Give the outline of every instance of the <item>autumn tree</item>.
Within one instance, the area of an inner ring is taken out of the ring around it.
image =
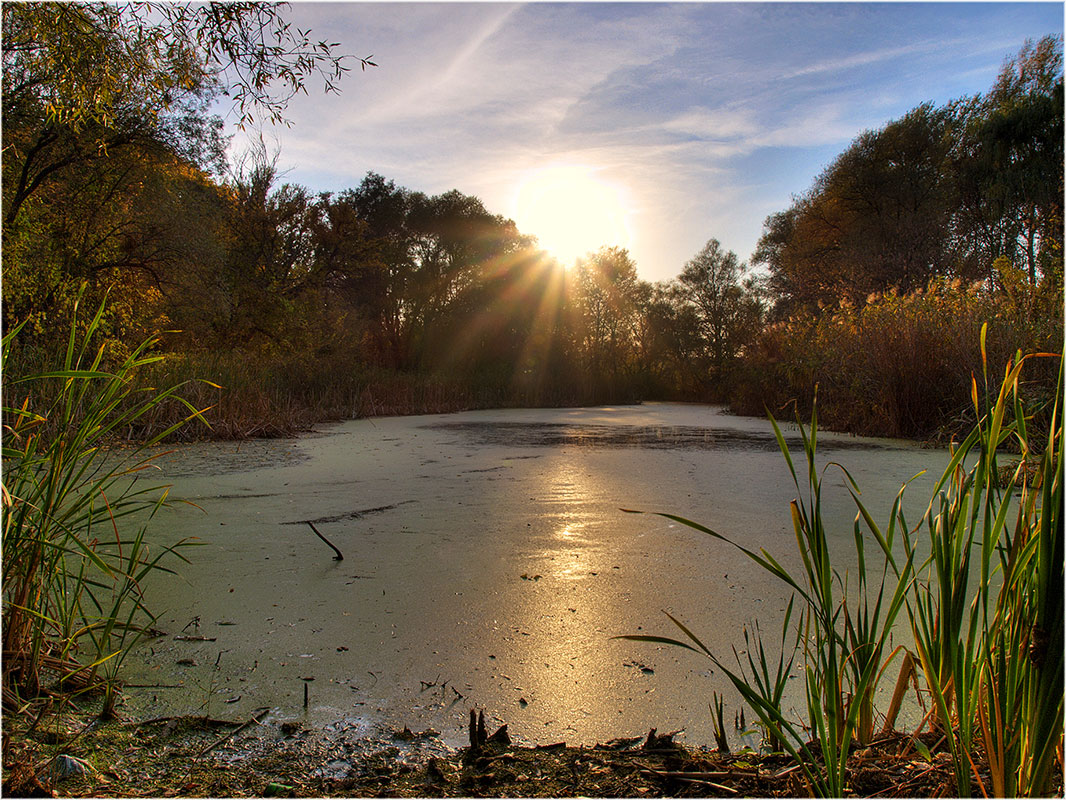
[[[314,76],[322,77],[328,92],[348,66],[335,43],[316,42],[284,21],[279,5],[251,3],[166,4],[25,3],[3,4],[3,219],[5,323],[36,316],[39,321],[62,316],[65,296],[83,280],[97,287],[132,282],[131,291],[160,290],[159,270],[182,262],[158,219],[146,220],[145,208],[165,205],[146,201],[146,188],[163,189],[174,200],[199,194],[187,186],[221,170],[224,148],[220,121],[208,113],[209,103],[224,91],[230,94],[244,124],[255,114],[279,120],[289,99]]]
[[[486,279],[530,247],[530,240],[520,235],[512,221],[489,212],[478,198],[453,190],[435,196],[405,189],[375,173],[368,173],[358,187],[337,196],[333,202],[347,207],[364,228],[358,254],[332,275],[337,287],[367,320],[371,358],[381,365],[401,369],[433,366],[448,357],[447,351],[470,312],[471,298],[480,292]]]
[[[949,160],[952,116],[925,104],[880,130],[865,132],[819,176],[811,190],[795,202],[789,210],[768,219],[753,261],[769,268],[771,285],[794,305],[834,304],[842,300],[860,304],[869,293],[894,288],[905,292],[924,285],[932,276],[949,271],[954,262],[947,233],[951,209]]]
[[[642,290],[635,263],[626,249],[615,247],[603,247],[578,260],[573,273],[572,293],[572,315],[576,344],[590,382],[589,391],[595,396],[603,393],[614,394],[626,387],[640,367],[637,359]]]
[[[1028,41],[1016,57],[1008,59],[989,93],[959,104],[963,127],[953,156],[958,202],[955,225],[974,273],[986,278],[992,277],[992,264],[1001,257],[1023,270],[1034,287],[1041,275],[1056,276],[1061,283],[1063,228],[1063,58],[1061,37],[1047,36],[1037,42]]]
[[[641,316],[640,358],[647,372],[649,388],[660,398],[694,400],[704,396],[709,376],[699,316],[696,307],[688,301],[685,293],[676,279],[649,285]]]
[[[410,261],[412,272],[408,287],[414,303],[410,322],[418,339],[420,351],[430,364],[438,361],[453,335],[449,333],[465,323],[464,305],[457,302],[472,291],[494,267],[509,255],[528,248],[529,240],[521,236],[512,221],[487,211],[480,199],[452,190],[436,196],[415,192],[410,195],[406,222]]]
[[[998,280],[992,266],[1001,257],[1025,271],[1034,286],[1042,275],[1062,275],[1063,117],[1062,38],[1047,37],[1036,44],[1028,42],[1016,58],[1008,60],[990,93],[937,108],[927,103],[876,131],[865,132],[819,176],[810,190],[795,200],[789,209],[769,217],[752,261],[769,269],[769,287],[777,298],[777,316],[841,304],[862,305],[870,294],[892,289],[905,293],[924,287],[934,277]]]
[[[571,377],[568,373],[564,306],[566,299],[564,269],[544,252],[531,247],[523,247],[494,256],[482,266],[475,281],[451,302],[445,317],[437,322],[427,343],[425,362],[448,374],[461,376],[475,386],[496,391],[500,397],[521,397],[528,403],[537,403],[569,391]]]

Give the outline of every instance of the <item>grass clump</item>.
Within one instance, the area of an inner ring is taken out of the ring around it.
[[[969,794],[974,754],[982,749],[988,760],[991,786],[979,785],[980,792],[997,796],[1041,796],[1047,792],[1055,759],[1061,760],[1063,721],[1063,428],[1061,403],[1054,403],[1049,431],[1039,450],[1029,435],[1018,386],[1025,358],[1009,366],[994,403],[955,453],[937,484],[924,522],[930,554],[908,602],[917,654],[936,713],[936,724],[948,736],[960,795]],[[1003,487],[996,455],[1010,443],[1021,455],[1014,478]],[[907,551],[916,552],[920,542],[907,538]],[[979,391],[975,379],[971,392],[976,406]],[[1062,368],[1060,362],[1058,394],[1062,393]]]
[[[700,524],[672,514],[662,515],[733,545],[791,589],[798,611],[794,625],[802,660],[806,714],[804,720],[789,719],[767,664],[735,668],[708,649],[688,626],[671,616],[684,638],[638,635],[621,638],[677,645],[709,657],[728,678],[765,727],[768,742],[793,756],[815,796],[842,796],[851,790],[848,757],[854,745],[869,745],[875,734],[877,686],[895,657],[902,654],[901,678],[882,729],[891,730],[914,663],[923,683],[920,700],[933,704],[914,737],[928,724],[950,754],[957,796],[969,796],[975,787],[987,796],[1044,796],[1054,787],[1063,744],[1063,444],[1061,356],[1057,392],[1044,437],[1031,434],[1021,388],[1022,370],[1034,357],[1010,361],[995,390],[988,379],[985,331],[981,332],[986,402],[981,406],[976,378],[970,384],[977,424],[952,454],[921,520],[911,528],[902,509],[903,486],[883,527],[862,503],[859,487],[841,466],[857,509],[853,533],[857,568],[842,574],[835,568],[821,513],[822,469],[816,465],[818,417],[813,411],[809,428],[800,424],[805,463],[795,464],[775,421],[778,442],[799,493],[790,508],[801,568],[789,570],[764,549],[757,553]],[[1006,448],[1021,453],[1014,480],[1003,489],[996,457]],[[913,630],[913,649],[890,647],[892,632],[905,623]],[[783,673],[788,650],[782,646],[777,676]]]
[[[21,325],[3,337],[4,407],[2,521],[3,573],[3,702],[9,710],[46,691],[106,689],[105,714],[113,712],[115,679],[123,658],[154,618],[143,603],[145,581],[155,572],[168,570],[166,558],[181,557],[177,547],[152,546],[147,537],[147,525],[166,500],[165,487],[145,486],[142,478],[152,465],[146,449],[199,415],[196,409],[178,396],[179,385],[165,390],[137,389],[137,373],[159,359],[149,353],[156,340],[150,339],[109,363],[106,345],[95,346],[106,309],[102,303],[87,325],[76,316],[57,366],[24,376],[9,369]],[[123,432],[167,402],[184,408],[185,415],[136,447],[114,447]]]

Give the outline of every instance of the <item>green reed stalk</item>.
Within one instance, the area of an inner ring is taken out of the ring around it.
[[[40,691],[43,668],[58,669],[66,682],[83,687],[93,684],[101,667],[124,653],[151,619],[143,602],[143,582],[153,571],[169,571],[161,562],[166,555],[179,555],[175,547],[149,548],[142,525],[132,536],[125,532],[141,512],[153,514],[166,499],[163,488],[138,485],[138,477],[153,465],[146,449],[200,413],[177,394],[180,385],[161,391],[132,389],[137,372],[160,358],[149,354],[156,340],[148,339],[110,370],[106,363],[106,344],[93,348],[106,310],[103,303],[80,334],[76,309],[66,347],[57,369],[28,376],[11,376],[8,369],[21,325],[2,338],[2,356],[5,387],[3,454],[3,677],[5,692],[33,695]],[[115,438],[166,402],[185,406],[185,417],[142,444],[122,451],[110,447]]]
[[[989,761],[994,793],[998,796],[1045,796],[1050,789],[1050,771],[1062,736],[1063,682],[1062,418],[1057,399],[1046,445],[1040,458],[1039,485],[1031,487],[1025,467],[1020,465],[1017,473],[1022,482],[1012,525],[1004,525],[996,550],[1002,579],[985,641],[978,712],[982,742]],[[1011,386],[1015,404],[1016,436],[1022,448],[1022,465],[1037,458],[1030,452],[1015,376]],[[1061,364],[1058,398],[1062,389]]]
[[[781,639],[777,650],[778,656],[775,667],[771,669],[772,659],[768,658],[759,624],[756,619],[754,636],[750,635],[748,628],[744,628],[744,637],[747,666],[742,662],[734,647],[734,656],[741,668],[741,673],[759,695],[769,705],[780,708],[786,686],[790,677],[801,640],[797,629],[790,649],[788,643],[795,600],[794,596],[788,603],[781,626]],[[765,746],[771,751],[780,751],[784,745],[774,730],[767,728],[765,732]]]
[[[718,752],[729,754],[730,751],[725,731],[724,712],[724,698],[717,692],[712,692],[712,703],[710,707],[712,718],[713,732]]]
[[[725,666],[683,623],[668,615],[687,637],[688,642],[666,637],[632,635],[619,638],[666,643],[706,654],[730,680],[762,722],[768,734],[796,759],[813,793],[822,796],[842,797],[847,785],[847,761],[852,741],[869,741],[873,725],[873,696],[889,659],[889,635],[903,607],[912,576],[909,560],[895,568],[895,585],[888,581],[888,567],[882,568],[879,583],[869,581],[861,519],[879,547],[891,560],[897,523],[905,524],[901,507],[903,491],[897,495],[887,527],[883,532],[860,502],[858,488],[847,471],[843,470],[860,511],[853,530],[858,556],[858,578],[853,600],[849,598],[847,579],[832,567],[829,539],[823,521],[821,469],[817,465],[817,414],[814,410],[809,430],[799,425],[806,465],[802,481],[778,423],[771,418],[777,440],[799,495],[791,504],[793,527],[802,570],[794,575],[763,549],[758,554],[706,527],[673,514],[659,514],[733,545],[791,589],[799,603],[797,634],[803,650],[807,723],[801,727],[787,719],[782,712],[778,681],[761,680],[758,674],[751,679]],[[782,675],[784,648],[776,675]],[[808,746],[803,728],[814,738]]]
[[[1009,365],[995,401],[982,416],[975,378],[971,394],[980,421],[952,454],[918,527],[910,529],[901,506],[906,483],[896,498],[884,530],[862,502],[859,488],[845,469],[846,483],[857,507],[854,537],[858,565],[854,589],[833,569],[821,512],[821,474],[816,466],[817,416],[813,414],[809,433],[800,425],[807,470],[805,491],[776,420],[773,429],[800,496],[790,506],[802,570],[793,575],[764,550],[757,553],[702,525],[672,514],[659,514],[733,545],[792,589],[800,603],[797,627],[804,654],[807,723],[802,727],[784,717],[767,670],[757,671],[749,651],[753,678],[727,667],[682,622],[668,615],[687,640],[653,636],[618,637],[680,646],[709,657],[723,671],[766,727],[799,763],[813,793],[840,797],[846,788],[848,750],[852,742],[866,742],[872,736],[876,686],[896,652],[888,653],[888,637],[904,608],[912,628],[917,659],[952,758],[958,796],[969,796],[973,775],[983,793],[998,796],[1044,796],[1050,791],[1053,766],[1061,756],[1063,735],[1064,603],[1063,490],[1064,437],[1062,408],[1063,368],[1060,355],[1058,388],[1046,445],[1039,456],[1031,448],[1019,385],[1026,356]],[[996,454],[1011,440],[1023,454],[1014,478],[1022,482],[1017,501],[1000,485]],[[866,558],[867,540],[872,537],[884,559],[876,584]],[[992,786],[984,786],[977,772],[978,740],[989,767]],[[1034,484],[1027,465],[1040,461]],[[806,743],[803,728],[814,737]]]
[[[1041,491],[1029,486],[1026,463],[1033,461],[1019,389],[1020,375],[1028,356],[1008,365],[999,394],[982,416],[975,378],[971,394],[980,422],[953,453],[923,520],[931,549],[907,602],[918,658],[937,713],[937,723],[949,738],[958,795],[970,795],[978,739],[988,760],[993,786],[978,786],[983,793],[1010,796],[1045,793],[1051,756],[1062,738],[1062,418],[1057,402],[1040,466]],[[1015,475],[1024,481],[1016,503],[1012,490],[1001,488],[996,461],[997,453],[1010,439],[1021,449],[1022,461]],[[904,545],[912,558],[921,544],[916,537],[906,536]]]

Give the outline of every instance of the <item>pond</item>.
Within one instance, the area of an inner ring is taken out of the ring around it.
[[[166,542],[192,536],[203,545],[183,551],[191,562],[152,582],[148,596],[162,634],[138,647],[127,664],[127,714],[140,717],[186,712],[245,719],[264,706],[277,718],[337,724],[368,735],[403,728],[438,731],[447,745],[463,745],[469,709],[484,709],[491,729],[507,722],[512,739],[525,744],[592,744],[616,737],[680,730],[691,745],[712,743],[711,691],[725,693],[730,724],[740,708],[738,698],[710,661],[678,648],[611,638],[621,634],[676,635],[664,609],[685,622],[717,654],[742,650],[744,628],[758,622],[768,642],[777,638],[788,593],[737,550],[704,534],[656,515],[623,513],[622,509],[670,512],[702,523],[754,549],[765,548],[786,564],[796,563],[789,504],[797,493],[768,421],[728,415],[716,407],[675,403],[617,407],[481,411],[447,415],[366,419],[331,425],[298,439],[189,445],[158,458],[173,504],[153,520],[153,535]],[[819,433],[820,459],[846,465],[878,520],[884,521],[900,486],[925,468],[938,472],[947,454],[903,442]],[[839,468],[825,472],[825,514],[844,570],[852,563],[854,506]],[[933,477],[925,476],[907,491],[915,521],[923,508]],[[796,426],[786,426],[791,449],[802,458]],[[339,562],[308,522],[344,554]]]

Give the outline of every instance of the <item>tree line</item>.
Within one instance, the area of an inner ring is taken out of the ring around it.
[[[747,330],[756,328],[760,303],[740,297],[742,265],[713,240],[678,281],[656,286],[640,280],[629,252],[608,246],[590,254],[566,271],[509,220],[488,210],[478,198],[454,190],[431,196],[370,172],[359,185],[343,192],[318,194],[279,179],[275,158],[262,147],[230,167],[221,122],[206,111],[220,88],[209,68],[213,37],[231,35],[230,25],[245,26],[245,36],[269,37],[269,29],[287,30],[278,18],[260,19],[257,5],[226,7],[226,20],[183,9],[174,21],[185,34],[172,43],[146,21],[141,5],[36,5],[4,6],[4,93],[5,147],[3,164],[4,326],[27,320],[27,345],[44,351],[61,343],[73,300],[87,284],[89,302],[109,294],[104,331],[129,346],[153,330],[174,330],[163,342],[174,351],[301,352],[311,358],[341,352],[356,364],[392,370],[454,373],[522,391],[522,396],[586,401],[639,398],[649,393],[688,397],[708,388],[707,369],[721,371],[740,343],[740,316]],[[276,109],[254,93],[262,76],[253,73],[244,92]]]
[[[160,345],[178,356],[223,352],[262,361],[295,355],[314,368],[442,377],[492,389],[493,403],[592,403],[654,398],[729,401],[762,393],[787,401],[800,370],[782,379],[783,327],[861,309],[889,293],[911,295],[938,281],[961,281],[985,298],[1010,296],[1053,320],[1062,292],[1063,99],[1061,38],[1028,43],[1008,61],[990,92],[938,108],[926,103],[879,130],[863,133],[785,211],[769,216],[750,267],[712,238],[669,282],[643,282],[628,251],[605,245],[566,270],[510,221],[457,189],[433,196],[369,172],[357,187],[319,194],[280,179],[275,158],[263,147],[228,165],[222,123],[207,110],[221,91],[228,90],[246,122],[254,113],[281,118],[288,95],[317,75],[329,91],[349,65],[374,66],[370,58],[345,61],[331,45],[289,28],[275,5],[163,6],[161,23],[141,3],[3,5],[3,326],[28,320],[19,350],[25,362],[61,346],[74,299],[84,286],[90,301],[109,298],[101,330],[120,352],[154,330],[169,330]],[[777,387],[761,385],[774,373]]]

